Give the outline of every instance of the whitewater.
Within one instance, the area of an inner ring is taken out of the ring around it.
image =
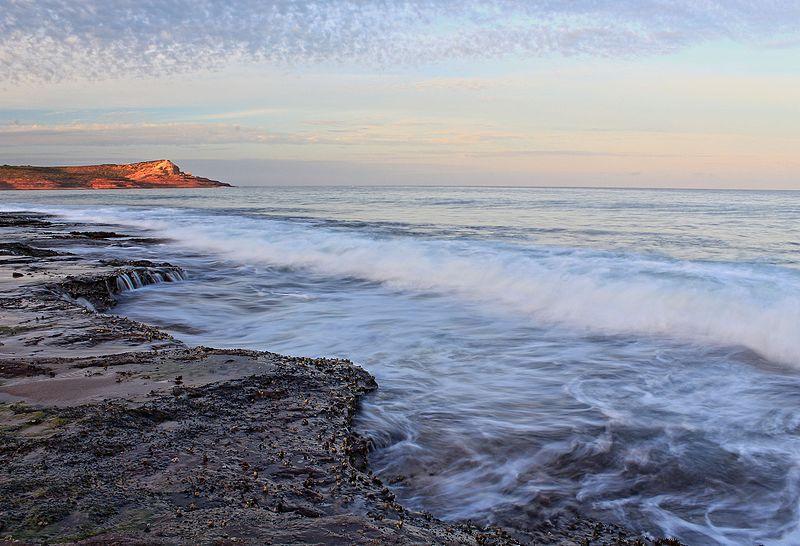
[[[708,192],[624,190],[442,188],[240,188],[223,191],[15,192],[2,195],[0,211],[33,210],[106,227],[123,226],[162,242],[118,251],[128,257],[168,260],[187,271],[184,281],[126,291],[115,311],[162,327],[190,344],[264,349],[294,355],[348,357],[374,374],[382,388],[365,401],[357,426],[375,445],[371,464],[406,504],[443,517],[520,525],[572,510],[648,532],[674,535],[692,544],[786,543],[799,540],[800,507],[800,259],[800,195],[790,192]]]

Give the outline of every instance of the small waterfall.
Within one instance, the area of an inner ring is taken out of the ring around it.
[[[101,274],[97,276],[69,277],[60,283],[49,286],[50,290],[62,299],[75,303],[95,312],[103,312],[115,305],[115,295],[155,284],[176,282],[186,280],[186,274],[181,268],[167,264],[158,265],[149,263],[145,265],[133,265],[121,268],[110,274]]]
[[[141,288],[143,285],[142,281],[137,271],[135,270],[134,270],[130,272],[130,277],[132,281],[135,288]]]
[[[128,290],[133,290],[134,288],[133,284],[131,283],[130,279],[127,274],[122,274],[116,277],[116,282],[117,292],[120,292]]]
[[[149,285],[162,283],[177,282],[185,280],[186,276],[184,271],[178,267],[162,268],[138,268],[119,271],[115,276],[115,290],[109,290],[113,293],[118,293],[141,288]]]

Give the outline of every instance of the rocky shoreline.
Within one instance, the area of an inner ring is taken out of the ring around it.
[[[295,358],[264,352],[189,347],[152,326],[109,314],[118,293],[149,284],[178,282],[186,273],[173,264],[88,257],[72,247],[147,244],[146,240],[111,231],[92,231],[59,218],[29,213],[2,213],[0,221],[0,543],[171,544],[679,544],[672,540],[647,538],[621,528],[571,515],[528,529],[481,527],[468,522],[450,523],[400,506],[392,493],[367,467],[368,443],[351,429],[361,397],[378,387],[365,370],[346,360]]]

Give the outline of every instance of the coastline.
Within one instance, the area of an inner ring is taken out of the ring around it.
[[[127,189],[232,187],[229,184],[184,172],[170,160],[163,159],[127,164],[109,164],[74,166],[57,166],[47,167],[26,165],[20,166],[0,165],[0,190],[48,190],[93,189]]]
[[[92,258],[69,252],[73,244],[90,244],[102,250],[106,245],[147,244],[147,240],[118,233],[92,231],[89,227],[38,213],[3,213],[0,220],[0,410],[3,415],[0,430],[0,499],[0,539],[28,542],[137,543],[268,543],[567,544],[679,544],[668,540],[651,540],[619,527],[573,516],[532,529],[503,529],[443,521],[402,507],[388,488],[368,469],[368,444],[350,427],[361,397],[378,387],[371,375],[349,361],[287,357],[267,352],[189,347],[154,327],[110,314],[116,293],[147,284],[175,282],[186,273],[178,266],[164,262]]]

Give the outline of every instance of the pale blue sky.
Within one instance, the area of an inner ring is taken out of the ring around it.
[[[138,1],[88,2],[0,0],[0,162],[46,164],[129,161],[169,157],[191,171],[241,184],[481,184],[800,188],[800,2],[529,1],[292,2]]]

